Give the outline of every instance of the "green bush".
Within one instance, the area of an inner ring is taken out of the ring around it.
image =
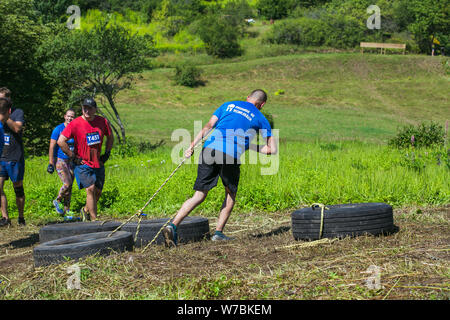
[[[270,43],[285,44],[290,44],[304,46],[326,46],[338,48],[349,48],[357,46],[364,37],[364,30],[355,18],[344,16],[326,15],[322,15],[318,18],[313,18],[305,17],[297,19],[288,19],[274,25],[265,40]]]
[[[442,125],[432,122],[428,123],[430,124],[422,123],[417,126],[410,125],[404,126],[398,130],[398,134],[389,141],[389,145],[399,148],[418,147],[425,147],[440,146],[444,145],[445,139],[445,133]]]
[[[261,110],[262,113],[268,121],[271,126],[272,129],[274,129],[274,124],[275,126],[273,115],[270,113],[266,111]]]
[[[287,17],[290,10],[295,8],[296,1],[288,0],[258,0],[256,7],[259,13],[259,15],[264,17],[268,19],[281,19]]]
[[[190,87],[195,87],[200,85],[204,85],[204,81],[201,80],[202,70],[194,65],[183,63],[185,64],[180,64],[176,66],[175,70],[175,74],[173,79],[177,85],[185,86]]]
[[[228,21],[225,17],[218,15],[209,15],[202,19],[201,19],[197,25],[197,32],[201,39],[205,44],[205,48],[208,55],[214,56],[220,58],[230,58],[241,55],[243,51],[238,41],[240,32],[239,28],[232,24],[228,23]]]
[[[270,43],[283,44],[290,44],[306,46],[312,45],[313,46],[318,46],[323,45],[324,41],[323,28],[322,21],[308,18],[292,19],[285,20],[279,23],[275,24],[265,40]]]

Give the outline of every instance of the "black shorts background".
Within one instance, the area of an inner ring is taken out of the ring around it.
[[[204,148],[201,153],[199,159],[197,178],[194,186],[194,190],[199,191],[209,191],[217,185],[219,177],[220,177],[224,186],[228,188],[233,194],[237,193],[240,175],[240,164],[238,160],[217,150],[208,148]]]

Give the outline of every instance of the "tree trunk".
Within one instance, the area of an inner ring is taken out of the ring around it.
[[[106,97],[107,98],[112,110],[113,110],[115,116],[118,124],[120,128],[122,140],[121,144],[122,143],[126,143],[126,139],[125,128],[122,122],[119,114],[115,106],[115,103],[113,98],[111,94],[107,93],[104,93]]]
[[[99,112],[104,118],[108,120],[109,123],[112,130],[114,131],[115,137],[117,137],[119,144],[122,144],[122,139],[120,135],[112,121],[109,120],[107,115],[101,111],[99,109]]]

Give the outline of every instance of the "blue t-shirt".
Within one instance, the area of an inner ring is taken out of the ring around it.
[[[52,133],[51,138],[52,139],[57,141],[58,140],[60,135],[65,128],[66,127],[64,123],[62,123],[55,128]],[[54,154],[56,154],[58,158],[63,159],[68,159],[69,157],[60,149],[58,145],[56,145]],[[67,141],[67,142],[71,151],[75,150],[74,149],[74,139],[71,139]]]
[[[244,101],[232,101],[224,104],[215,111],[214,115],[218,117],[215,129],[203,146],[223,152],[237,159],[248,149],[251,141],[258,133],[261,129],[261,133],[264,138],[272,137],[271,127],[268,121],[260,111],[252,103]]]
[[[0,155],[1,155],[3,151],[4,141],[4,130],[3,125],[0,121]]]

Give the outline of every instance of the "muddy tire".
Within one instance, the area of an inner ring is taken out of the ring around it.
[[[86,222],[64,223],[59,223],[45,226],[40,229],[39,234],[39,239],[40,243],[44,243],[50,241],[58,239],[82,234],[102,232],[107,231],[111,231],[115,230],[119,225],[120,227],[120,222],[112,221],[94,221],[92,222]]]
[[[83,234],[70,237],[62,238],[46,242],[35,247],[33,251],[34,261],[36,267],[54,264],[63,263],[69,258],[73,260],[77,260],[83,257],[98,254],[103,256],[111,254],[113,252],[121,252],[133,250],[133,238],[131,233],[127,232],[119,231],[108,237],[111,232],[107,231],[108,232],[91,233]]]
[[[191,217],[187,216],[182,222],[177,229],[179,239],[177,243],[184,243],[200,241],[210,238],[209,220],[201,217]],[[141,247],[146,245],[152,241],[161,228],[169,219],[165,218],[160,219],[142,220],[137,238],[135,243],[135,247]],[[136,233],[138,222],[133,222],[125,225],[121,228],[121,230],[133,233],[133,240]],[[164,244],[164,239],[162,231],[154,242],[156,244]]]
[[[367,234],[372,235],[388,234],[394,232],[395,228],[393,222],[393,211],[391,206],[383,203],[361,203],[359,204],[347,204],[326,206],[330,210],[325,210],[324,214],[323,231],[322,238],[336,238],[353,237]],[[298,210],[292,213],[292,227],[293,235],[296,240],[315,240],[319,239],[321,215],[321,209],[317,207],[313,208],[310,207]]]

